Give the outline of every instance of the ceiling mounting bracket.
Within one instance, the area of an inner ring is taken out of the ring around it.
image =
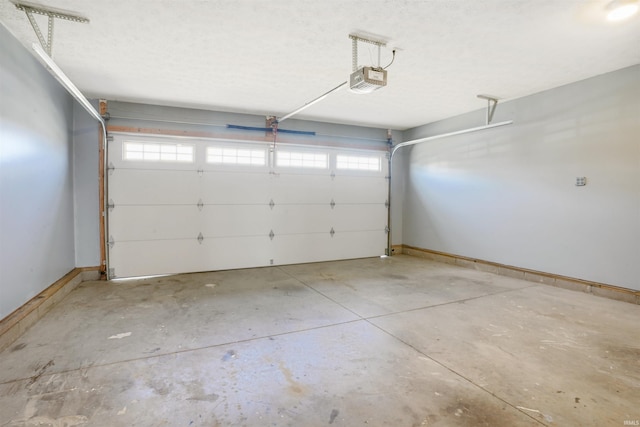
[[[476,96],[478,97],[478,98],[487,100],[487,108],[486,121],[486,125],[489,125],[491,122],[496,109],[499,98],[489,95],[480,94]]]
[[[16,0],[10,0],[18,9],[24,11],[40,42],[43,48],[50,57],[52,52],[54,22],[55,18],[82,23],[88,23],[89,19],[69,11],[63,10],[28,2]],[[47,39],[45,38],[33,14],[43,15],[48,17]]]
[[[386,42],[373,40],[362,37],[354,34],[350,34],[349,37],[352,41],[352,64],[353,72],[358,71],[358,41],[362,42],[372,44],[378,47],[378,68],[380,68],[381,51],[381,47],[386,47]]]

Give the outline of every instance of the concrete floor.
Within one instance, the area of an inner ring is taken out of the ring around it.
[[[395,257],[195,274],[121,282],[84,282],[9,348],[0,354],[0,426],[453,426],[621,426],[640,421],[640,306],[401,255]]]

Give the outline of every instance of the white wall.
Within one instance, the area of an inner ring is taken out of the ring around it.
[[[403,244],[520,267],[640,290],[640,66],[635,66],[499,105],[494,122],[513,118],[514,125],[487,131],[443,139],[411,147],[407,166]],[[481,125],[484,121],[484,110],[406,131],[405,140]],[[586,187],[575,187],[575,180],[579,175],[588,178]]]
[[[82,108],[79,103],[74,102],[73,121],[73,164],[74,200],[75,267],[94,267],[100,265],[100,248],[99,237],[100,233],[99,212],[99,139],[100,124]],[[98,108],[97,102],[93,107]]]
[[[217,138],[245,138],[249,140],[265,137],[265,133],[253,130],[249,131],[227,128],[227,125],[243,126],[261,128],[265,128],[265,116],[194,109],[113,101],[108,101],[108,111],[111,117],[109,126],[124,126],[145,129],[156,129],[176,131],[202,132]],[[281,123],[279,127],[282,131],[278,133],[278,142],[326,145],[336,145],[348,144],[355,148],[378,149],[387,147],[387,133],[386,129],[299,120],[292,118]],[[316,135],[309,136],[298,134],[286,133],[285,130],[307,132],[314,132]],[[401,137],[401,132],[393,132],[393,139]]]
[[[401,149],[394,154],[391,173],[391,241],[392,245],[399,245],[403,243],[403,209],[405,201],[407,159],[408,161],[407,151]],[[402,142],[402,139],[393,142],[394,144]]]
[[[38,62],[4,27],[0,26],[0,318],[4,317],[73,269],[75,264],[72,159],[72,99]]]

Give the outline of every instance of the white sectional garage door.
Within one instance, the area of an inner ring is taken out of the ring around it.
[[[387,242],[387,162],[384,151],[364,151],[279,144],[274,150],[268,143],[250,143],[135,136],[116,134],[109,145],[108,194],[109,203],[108,226],[110,277],[124,277],[217,270],[378,256],[384,254]]]

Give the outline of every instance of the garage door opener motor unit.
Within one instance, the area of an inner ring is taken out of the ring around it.
[[[373,40],[362,37],[352,34],[349,35],[352,41],[352,72],[349,81],[350,90],[356,93],[370,93],[387,85],[387,74],[386,67],[380,67],[381,47],[387,46],[385,42]],[[377,66],[365,66],[359,67],[358,62],[358,41],[377,46],[378,54],[378,62]],[[395,49],[394,54],[395,57]]]
[[[387,85],[387,71],[381,68],[373,67],[362,67],[350,75],[350,88],[353,92],[362,93],[368,93]]]

